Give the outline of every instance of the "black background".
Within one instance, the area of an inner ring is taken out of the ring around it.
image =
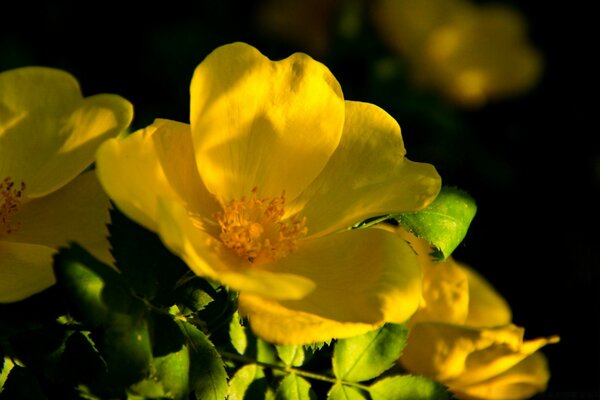
[[[378,41],[372,25],[364,21],[359,37],[348,39],[332,38],[328,52],[312,55],[330,67],[349,99],[375,103],[390,112],[400,123],[410,160],[434,163],[446,184],[458,186],[471,194],[478,203],[478,213],[464,242],[455,252],[455,257],[479,269],[510,302],[516,324],[526,327],[526,338],[559,334],[562,343],[545,347],[552,373],[549,390],[538,398],[592,399],[600,395],[600,355],[599,234],[600,149],[597,143],[596,76],[590,60],[597,49],[592,39],[593,21],[583,2],[515,2],[528,21],[531,40],[545,56],[545,72],[539,85],[527,95],[499,101],[477,110],[462,110],[429,94],[422,94],[403,83],[383,84],[372,79],[372,61],[389,51]],[[3,5],[0,29],[0,71],[26,65],[42,65],[66,69],[78,79],[85,95],[104,92],[121,94],[135,105],[134,129],[143,127],[157,117],[188,121],[189,81],[196,65],[216,46],[238,40],[252,44],[272,59],[283,58],[294,52],[311,50],[265,31],[255,21],[260,2],[201,2],[170,1],[133,7],[126,3],[111,0],[100,2],[62,2]]]

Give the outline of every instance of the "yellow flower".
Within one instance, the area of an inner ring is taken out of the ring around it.
[[[93,161],[95,151],[103,140],[117,135],[128,126],[132,118],[132,106],[124,99],[115,95],[104,94],[83,98],[77,81],[68,73],[54,69],[39,67],[26,67],[0,73],[0,302],[11,302],[21,300],[54,284],[52,268],[52,256],[58,246],[65,245],[70,241],[77,241],[104,260],[110,260],[105,225],[108,220],[108,200],[92,171],[81,174]]]
[[[409,341],[399,362],[412,373],[428,376],[446,385],[459,399],[506,400],[527,398],[545,389],[549,378],[549,373],[545,357],[538,350],[546,344],[558,342],[558,337],[542,338],[527,341],[523,339],[524,329],[513,325],[509,306],[487,281],[472,269],[449,258],[445,262],[435,263],[429,258],[430,249],[426,243],[401,230],[400,234],[412,244],[418,254],[423,274],[423,297],[419,308],[409,321]]]
[[[280,343],[305,343],[364,332],[386,321],[403,322],[416,310],[420,296],[420,276],[416,259],[408,246],[394,234],[373,229],[348,230],[356,221],[393,211],[417,210],[428,205],[438,193],[441,179],[431,165],[407,161],[399,127],[389,115],[374,105],[344,100],[340,86],[328,69],[305,54],[295,54],[281,61],[273,62],[248,44],[236,43],[217,48],[195,70],[191,84],[191,125],[161,119],[124,139],[108,140],[97,152],[98,177],[110,196],[125,214],[160,236],[167,247],[182,258],[197,275],[218,281],[240,292],[238,309],[249,318],[253,330],[264,339]]]
[[[489,101],[519,94],[528,90],[536,84],[542,72],[542,58],[539,52],[528,43],[524,19],[517,11],[505,4],[487,4],[479,5],[466,0],[378,0],[374,7],[373,14],[376,25],[389,45],[406,58],[416,81],[422,85],[438,89],[449,98],[464,106],[479,106]]]

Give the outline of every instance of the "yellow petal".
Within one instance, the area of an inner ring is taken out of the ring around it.
[[[55,250],[45,246],[30,244],[6,242],[0,240],[0,303],[14,302],[24,299],[49,287],[54,284],[55,280],[52,267],[52,256]]]
[[[327,68],[304,54],[297,53],[281,61],[273,62],[245,43],[235,43],[220,47],[211,53],[196,69],[191,84],[191,126],[198,169],[208,189],[223,202],[249,195],[254,187],[258,188],[258,197],[279,196],[284,190],[288,199],[293,199],[318,175],[339,143],[344,121],[344,100],[339,84]]]
[[[422,264],[423,272],[423,301],[419,309],[411,319],[410,323],[413,324],[420,322],[442,322],[459,324],[463,324],[467,317],[470,305],[470,283],[465,273],[456,264],[453,259],[450,258],[443,262],[437,262],[431,261],[426,265]]]
[[[305,277],[315,283],[315,289],[302,299],[281,301],[281,305],[290,310],[300,311],[341,322],[369,324],[379,324],[383,322],[402,323],[412,315],[418,306],[421,293],[420,274],[415,255],[407,244],[394,235],[379,229],[364,229],[347,231],[323,237],[303,241],[296,252],[265,267],[274,272],[289,273]]]
[[[530,398],[537,393],[545,390],[550,376],[546,359],[542,353],[538,351],[517,364],[503,373],[483,382],[464,387],[457,388],[453,390],[454,394],[460,399],[477,400],[518,400]]]
[[[77,242],[105,263],[112,263],[107,237],[108,233],[106,225],[109,221],[109,200],[99,184],[94,170],[81,175],[62,188],[42,198],[34,199],[23,204],[15,216],[15,222],[19,222],[19,227],[15,232],[2,238],[7,241],[36,244],[54,248],[65,246],[71,241]]]
[[[192,152],[189,125],[167,120],[157,120],[151,125],[124,138],[108,140],[98,150],[96,163],[98,175],[103,186],[111,198],[125,214],[150,230],[157,231],[157,206],[159,197],[176,200],[193,210],[197,214],[199,223],[207,220],[219,207],[206,191],[196,171]]]
[[[493,288],[489,282],[473,269],[463,264],[458,264],[467,277],[469,289],[469,299],[468,315],[464,323],[466,325],[478,327],[507,325],[512,319],[512,315],[510,307],[504,298]]]
[[[303,297],[314,288],[314,283],[305,277],[283,272],[272,272],[254,268],[249,262],[236,255],[224,246],[221,241],[208,234],[197,225],[193,216],[179,202],[160,200],[159,206],[158,232],[168,248],[184,260],[187,264],[197,275],[215,280],[235,290],[270,296],[277,299],[294,299]]]
[[[309,235],[320,235],[346,228],[369,217],[383,215],[394,212],[414,211],[426,207],[435,197],[440,190],[441,180],[434,167],[428,164],[412,162],[404,157],[405,151],[399,127],[395,120],[383,110],[371,104],[346,101],[346,118],[342,138],[339,146],[320,175],[295,202],[290,205],[290,210],[299,211],[306,219]]]
[[[502,327],[482,329],[439,323],[420,323],[413,326],[409,334],[408,344],[404,350],[401,362],[407,369],[413,373],[425,375],[453,387],[462,387],[487,380],[506,371],[514,366],[546,344],[557,342],[557,337],[541,338],[529,341],[523,341],[523,329],[513,325],[507,325]]]
[[[256,335],[269,342],[279,344],[293,344],[298,345],[330,340],[332,338],[344,338],[362,334],[377,328],[380,324],[346,323],[324,318],[310,313],[288,309],[278,303],[259,296],[241,293],[239,298],[238,305],[240,313],[249,318],[251,328]]]
[[[65,72],[48,68],[30,67],[0,73],[0,148],[2,160],[0,164],[0,176],[12,178],[14,182],[25,181],[27,188],[25,196],[29,198],[39,197],[58,189],[76,176],[93,161],[95,151],[101,142],[122,132],[129,124],[132,118],[132,106],[128,101],[118,96],[105,94],[89,97],[84,99],[74,78]]]

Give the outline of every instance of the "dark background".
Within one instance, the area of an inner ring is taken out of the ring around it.
[[[597,144],[598,127],[592,124],[596,106],[595,76],[589,59],[596,50],[592,45],[592,21],[582,1],[515,4],[528,20],[530,39],[545,57],[545,72],[537,88],[524,95],[492,103],[480,109],[461,110],[432,93],[413,88],[401,73],[385,80],[377,77],[377,61],[393,59],[402,73],[404,64],[382,43],[365,13],[354,36],[341,36],[336,28],[340,22],[339,8],[306,24],[306,33],[318,32],[318,22],[327,20],[328,46],[323,51],[268,30],[258,18],[262,2],[186,2],[173,0],[131,9],[127,3],[110,0],[101,2],[62,2],[3,5],[0,29],[0,71],[26,65],[43,65],[69,70],[79,81],[85,95],[107,92],[120,94],[135,104],[134,128],[141,128],[157,117],[188,121],[189,100],[188,89],[193,69],[214,47],[234,41],[246,41],[274,60],[304,50],[327,65],[339,80],[347,98],[374,103],[389,111],[400,123],[410,159],[435,164],[446,185],[455,185],[469,192],[478,203],[478,212],[465,240],[455,253],[456,258],[478,268],[508,300],[513,309],[515,323],[526,328],[526,338],[559,334],[562,342],[543,348],[553,372],[548,391],[537,398],[600,399],[600,361],[599,228],[600,149]],[[314,7],[320,2],[306,1],[306,7]]]

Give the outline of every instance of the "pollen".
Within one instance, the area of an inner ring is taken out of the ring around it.
[[[223,211],[216,213],[215,217],[221,228],[220,238],[223,244],[239,256],[246,259],[251,263],[256,264],[273,261],[286,257],[297,249],[299,239],[303,238],[307,231],[305,218],[293,217],[283,220],[285,209],[285,193],[278,197],[256,198],[257,188],[253,188],[251,197],[233,200],[223,207]]]
[[[14,214],[18,211],[18,209],[22,202],[23,194],[26,186],[24,181],[17,185],[10,177],[6,177],[4,180],[0,181],[0,236],[8,235],[14,232],[19,228],[20,224],[13,221]]]

